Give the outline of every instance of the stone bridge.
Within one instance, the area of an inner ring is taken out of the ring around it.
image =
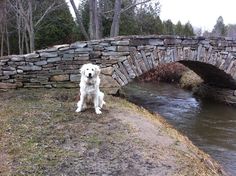
[[[125,85],[133,79],[150,70],[158,65],[173,62],[180,62],[194,71],[201,76],[204,81],[210,85],[220,88],[226,88],[232,90],[236,90],[236,40],[228,38],[208,38],[198,37],[186,38],[175,36],[158,36],[122,36],[114,38],[107,38],[100,40],[77,42],[72,44],[60,45],[50,48],[36,51],[32,53],[24,55],[17,55],[7,56],[0,59],[0,88],[11,88],[26,87],[24,88],[41,87],[49,88],[58,87],[79,87],[80,74],[79,70],[82,65],[89,62],[100,65],[102,69],[101,80],[101,87],[106,91],[110,93],[115,93],[120,87]]]

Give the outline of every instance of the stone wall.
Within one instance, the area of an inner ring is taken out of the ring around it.
[[[4,57],[0,59],[0,88],[16,88],[20,87],[29,88],[36,88],[41,87],[50,88],[69,87],[79,87],[80,74],[79,70],[82,65],[90,62],[98,65],[102,68],[101,81],[101,88],[110,93],[115,93],[120,87],[130,82],[133,78],[137,77],[155,67],[159,64],[180,61],[186,61],[206,63],[206,64],[218,69],[222,79],[228,79],[226,81],[230,88],[236,89],[236,63],[235,59],[236,45],[236,41],[232,39],[220,38],[205,39],[201,37],[183,38],[176,36],[126,36],[122,37],[111,38],[82,42],[78,42],[68,45],[59,45],[48,49],[38,50],[33,53],[22,55],[15,55]],[[210,83],[212,75],[207,78],[207,72],[204,76]],[[194,64],[189,64],[192,68],[194,71]],[[204,73],[209,71],[205,69]]]
[[[120,86],[112,77],[113,72],[114,70],[113,65],[126,59],[129,54],[129,40],[125,39],[104,39],[98,41],[78,42],[68,45],[60,45],[50,48],[42,50],[38,50],[33,53],[22,55],[15,55],[4,57],[0,59],[0,88],[16,88],[20,87],[29,88],[37,88],[41,87],[50,88],[58,88],[63,87],[70,88],[79,86],[80,76],[80,72],[79,70],[82,65],[86,63],[92,63],[100,65],[102,70],[101,79],[101,86],[102,88],[111,92],[115,92]]]

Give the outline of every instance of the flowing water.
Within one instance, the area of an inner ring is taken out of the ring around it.
[[[124,91],[128,100],[133,102],[153,112],[155,112],[161,115],[176,128],[183,133],[188,136],[190,140],[201,149],[209,154],[223,166],[225,170],[233,175],[236,175],[236,108],[230,107],[225,105],[210,101],[198,99],[193,96],[191,92],[179,88],[173,85],[163,83],[159,84],[134,82],[124,87]]]

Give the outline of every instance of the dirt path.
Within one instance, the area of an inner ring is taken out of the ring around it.
[[[122,99],[106,96],[107,105],[102,115],[96,115],[92,109],[81,113],[75,113],[75,100],[76,90],[61,89],[57,90],[38,89],[36,90],[23,90],[3,92],[0,93],[0,128],[1,146],[0,155],[0,175],[66,175],[70,176],[85,175],[125,175],[129,176],[158,175],[223,175],[220,167],[209,156],[198,149],[186,138],[170,127],[161,117],[155,116],[144,110]]]

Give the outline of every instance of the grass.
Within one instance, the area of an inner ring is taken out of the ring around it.
[[[75,155],[69,151],[68,151],[60,146],[65,142],[66,138],[63,130],[58,129],[58,126],[66,122],[74,120],[77,116],[71,112],[72,102],[66,100],[64,103],[56,99],[57,95],[53,94],[53,98],[46,89],[40,98],[39,96],[39,92],[23,90],[19,90],[16,96],[15,91],[7,93],[15,96],[4,100],[4,94],[1,103],[1,109],[0,113],[2,122],[0,128],[1,129],[0,133],[5,142],[6,147],[4,152],[8,154],[13,163],[13,168],[12,170],[13,174],[23,174],[32,175],[30,174],[42,175],[46,174],[44,168],[55,167],[58,161],[69,155]],[[9,105],[5,102],[11,102]],[[5,104],[9,106],[4,105]]]

